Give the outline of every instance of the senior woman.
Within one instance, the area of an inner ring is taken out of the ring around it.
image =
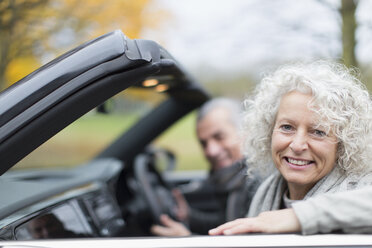
[[[372,119],[372,106],[369,94],[360,81],[347,69],[339,64],[323,61],[318,61],[313,63],[289,65],[280,68],[270,76],[264,78],[257,88],[254,95],[246,100],[245,131],[246,137],[245,148],[249,162],[267,170],[271,170],[265,164],[274,164],[275,168],[271,174],[260,186],[253,199],[247,218],[239,219],[222,225],[210,231],[211,235],[226,234],[236,234],[250,232],[289,232],[301,229],[301,224],[291,208],[296,202],[324,194],[339,192],[361,188],[372,183],[371,165],[372,157],[371,141]]]

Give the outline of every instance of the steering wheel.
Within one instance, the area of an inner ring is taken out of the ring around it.
[[[153,221],[156,223],[160,223],[160,214],[168,214],[171,218],[176,219],[175,209],[177,205],[176,201],[174,197],[171,192],[171,188],[167,184],[159,172],[154,165],[154,159],[155,155],[153,151],[139,154],[135,159],[134,164],[134,174],[136,179],[139,184],[140,192],[144,197],[149,207]]]

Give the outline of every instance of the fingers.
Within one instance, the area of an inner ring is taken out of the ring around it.
[[[174,188],[173,190],[172,188],[172,193],[175,198],[179,197],[180,195],[182,198],[182,193],[181,192],[178,188]]]
[[[169,216],[165,215],[161,215],[160,217],[160,221],[163,226],[157,225],[153,225],[150,230],[154,235],[163,236],[186,236],[191,235],[191,233],[183,224],[173,220]]]
[[[178,204],[178,205],[187,206],[188,206],[186,199],[184,197],[179,189],[173,189],[172,192],[173,195]]]
[[[172,219],[167,215],[164,214],[160,216],[160,221],[163,226],[167,227],[172,228],[178,225],[180,223],[178,222],[177,222]]]
[[[171,234],[171,230],[169,228],[158,225],[153,225],[150,230],[152,234],[159,236],[170,236]]]
[[[245,225],[249,222],[249,218],[241,218],[230,222],[224,223],[226,224],[221,225],[216,228],[210,230],[209,233],[211,235],[226,235],[239,234],[249,232],[249,228],[248,230]]]
[[[232,221],[224,224],[216,228],[209,231],[209,235],[227,235],[240,234],[254,232],[276,233],[280,233],[297,232],[301,231],[301,227],[299,222],[292,208],[273,211],[263,212],[256,217],[252,218],[243,218]]]
[[[271,223],[263,223],[260,217],[256,217],[254,218],[241,218],[224,224],[216,228],[209,231],[210,236],[211,235],[231,235],[248,233],[257,232],[270,232],[270,228],[268,227],[273,224]]]
[[[172,192],[177,204],[177,209],[175,210],[177,217],[180,221],[185,221],[188,217],[188,211],[189,213],[188,207],[189,209],[188,204],[186,200],[179,189],[173,189]]]
[[[236,225],[224,230],[223,233],[225,235],[232,235],[257,232],[262,232],[262,231],[259,225],[255,225],[255,223],[251,223],[249,219],[245,221],[243,221],[241,222]]]
[[[159,236],[175,237],[178,236],[187,236],[191,235],[190,231],[184,227],[183,226],[175,229],[158,225],[153,225],[150,230],[152,234]]]

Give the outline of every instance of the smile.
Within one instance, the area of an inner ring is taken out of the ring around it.
[[[290,165],[297,166],[306,166],[310,165],[314,163],[314,161],[310,160],[303,160],[295,159],[287,157],[285,157],[285,159]]]

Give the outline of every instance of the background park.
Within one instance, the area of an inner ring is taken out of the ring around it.
[[[213,0],[100,0],[90,1],[68,0],[0,0],[0,90],[4,89],[54,58],[84,42],[116,29],[122,30],[129,38],[154,40],[164,47],[214,96],[228,96],[242,101],[264,74],[284,63],[300,60],[327,59],[337,60],[358,71],[361,79],[370,91],[372,87],[372,2],[367,0]],[[135,113],[130,116],[114,115],[109,118],[99,115],[91,115],[81,119],[29,156],[19,163],[23,166],[51,166],[50,161],[57,161],[57,165],[68,165],[83,162],[101,149],[125,128],[131,125],[137,118]],[[207,164],[203,158],[194,131],[195,113],[192,113],[156,141],[157,145],[172,150],[179,158],[178,169],[206,168]],[[141,98],[146,96],[139,92],[127,92]]]

